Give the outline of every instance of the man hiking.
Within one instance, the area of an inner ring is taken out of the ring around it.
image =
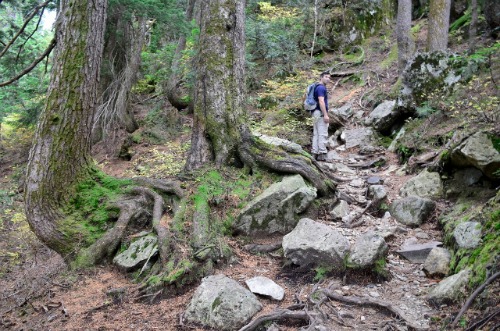
[[[326,84],[330,82],[330,73],[327,71],[320,74],[320,80],[314,91],[314,99],[317,100],[317,107],[312,111],[313,123],[312,156],[319,161],[325,161],[327,152],[326,145],[328,137],[328,128],[329,124],[328,109],[328,95],[326,87]]]

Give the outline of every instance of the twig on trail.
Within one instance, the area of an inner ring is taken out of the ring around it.
[[[326,289],[322,291],[327,297],[337,301],[364,306],[373,306],[386,309],[405,321],[408,326],[417,330],[425,330],[429,328],[417,325],[412,321],[406,318],[399,309],[387,302],[367,297],[366,298],[351,296],[345,296],[339,295],[329,290]]]
[[[293,311],[286,309],[281,309],[266,315],[263,315],[254,320],[240,329],[239,331],[250,331],[255,330],[262,324],[269,321],[273,321],[285,319],[296,319],[305,321],[311,323],[311,318],[314,314],[308,313],[304,311]]]
[[[373,204],[374,200],[371,200],[367,205],[360,213],[355,216],[346,224],[348,228],[354,228],[359,226],[363,224],[366,221],[363,219],[357,221],[360,217],[366,213]]]
[[[500,314],[500,309],[497,309],[497,310],[490,314],[486,316],[480,320],[476,322],[472,325],[465,330],[467,331],[473,331],[483,326],[491,320],[491,319]],[[490,330],[495,330],[495,327],[494,327]]]
[[[474,291],[470,296],[457,315],[453,321],[450,326],[451,328],[455,328],[460,319],[473,302],[474,300],[486,287],[488,285],[500,276],[500,272],[497,272],[484,281],[485,282]]]

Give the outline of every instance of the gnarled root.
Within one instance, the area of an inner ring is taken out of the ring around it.
[[[257,137],[254,137],[249,130],[242,130],[242,142],[239,148],[239,155],[244,164],[252,168],[259,166],[275,171],[283,173],[299,174],[309,181],[318,190],[318,194],[323,196],[327,195],[335,190],[335,183],[327,177],[323,172],[313,165],[312,161],[307,155],[293,154],[289,153],[278,147],[267,144]]]

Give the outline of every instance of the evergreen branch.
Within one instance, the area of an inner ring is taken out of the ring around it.
[[[16,64],[19,59],[19,57],[23,49],[26,44],[31,38],[38,29],[41,22],[42,17],[44,12],[45,7],[42,7],[42,9],[38,19],[38,21],[35,28],[31,33],[25,40],[24,42],[19,48],[16,58]]]
[[[56,44],[56,39],[54,38],[49,45],[45,52],[28,67],[26,68],[20,73],[16,76],[9,80],[8,81],[0,82],[0,87],[6,86],[16,81],[22,77],[27,74],[36,67],[37,64],[41,62],[44,58],[48,56]]]
[[[14,37],[11,39],[0,53],[0,58],[4,55],[21,34],[22,34],[29,23],[38,12],[40,9],[44,8],[49,4],[51,0],[46,1],[40,5],[34,8],[33,12],[27,17],[23,25]]]

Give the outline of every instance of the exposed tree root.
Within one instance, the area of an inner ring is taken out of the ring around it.
[[[406,322],[407,325],[416,330],[424,330],[429,329],[416,324],[412,321],[405,317],[405,315],[400,310],[389,303],[385,301],[374,299],[375,298],[365,297],[366,298],[351,296],[345,296],[339,295],[327,289],[320,291],[325,294],[329,298],[338,301],[346,303],[358,305],[363,306],[372,306],[385,309],[394,314]]]
[[[314,318],[314,314],[309,313],[303,310],[299,311],[294,311],[287,309],[281,309],[266,315],[264,315],[259,317],[243,327],[238,331],[252,331],[257,329],[263,324],[270,321],[277,321],[289,319],[301,320],[306,322],[311,323],[311,318]]]
[[[282,242],[276,242],[278,243],[266,244],[249,244],[244,246],[243,248],[248,251],[252,253],[267,253],[275,251],[281,248],[282,246]]]
[[[305,155],[292,155],[280,148],[265,143],[257,137],[252,136],[249,130],[243,130],[242,135],[242,142],[239,148],[239,155],[244,164],[252,168],[259,166],[282,173],[299,174],[308,180],[318,190],[318,194],[322,196],[327,195],[335,190],[335,184],[328,178],[318,168],[314,167],[309,157]]]

